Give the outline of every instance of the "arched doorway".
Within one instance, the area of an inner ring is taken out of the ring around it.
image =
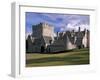
[[[45,52],[45,47],[43,46],[41,46],[41,53]]]

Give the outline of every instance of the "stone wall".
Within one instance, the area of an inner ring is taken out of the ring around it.
[[[83,30],[85,31],[80,31],[80,26],[78,32],[74,32],[74,30],[70,31],[61,32],[57,32],[57,37],[54,38],[53,33],[54,35],[54,28],[49,25],[45,23],[41,23],[37,25],[34,25],[32,29],[33,29],[33,31],[32,35],[28,36],[27,41],[27,43],[28,49],[26,49],[27,51],[25,52],[56,52],[69,50],[77,48],[81,49],[79,48],[89,47],[89,35],[90,35],[89,31]]]

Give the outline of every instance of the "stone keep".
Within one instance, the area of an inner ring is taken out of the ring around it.
[[[37,25],[33,25],[32,28],[32,38],[34,39],[33,44],[33,52],[35,52],[39,51],[40,53],[41,49],[41,47],[44,48],[42,47],[47,48],[48,45],[50,45],[50,41],[53,41],[54,39],[54,34],[53,36],[54,32],[54,27],[53,27],[50,25],[46,23],[41,23]]]

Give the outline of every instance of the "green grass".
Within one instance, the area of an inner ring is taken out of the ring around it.
[[[85,48],[86,49],[77,49],[70,51],[57,54],[56,52],[56,54],[52,53],[46,54],[32,53],[30,53],[26,54],[26,67],[30,67],[43,66],[51,66],[66,65],[78,65],[85,64],[89,64],[89,49]]]

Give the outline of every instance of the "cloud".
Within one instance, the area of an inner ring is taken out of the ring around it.
[[[54,33],[54,37],[58,36],[56,35],[58,34]]]
[[[78,31],[79,26],[81,29],[81,31],[85,31],[83,30],[85,29],[89,30],[89,25],[87,24],[83,24],[72,26],[74,25],[69,23],[65,28],[66,32],[68,29],[69,31],[73,30]]]
[[[61,29],[60,27],[60,32],[65,31],[65,28],[63,26]]]
[[[54,26],[54,28],[55,32],[60,31],[70,30],[75,29],[76,31],[78,26],[79,28],[79,25],[82,29],[83,31],[84,28],[89,29],[89,23],[90,25],[89,21],[90,22],[89,18],[90,19],[89,15],[85,15],[73,14],[64,14],[50,13],[41,13],[27,12],[26,15],[26,27],[29,27],[25,29],[29,29],[25,31],[32,32],[31,29],[32,25],[35,25],[40,23],[41,22],[45,22],[53,26]]]
[[[27,32],[25,36],[26,40],[28,36],[29,35],[33,34],[31,32]]]

